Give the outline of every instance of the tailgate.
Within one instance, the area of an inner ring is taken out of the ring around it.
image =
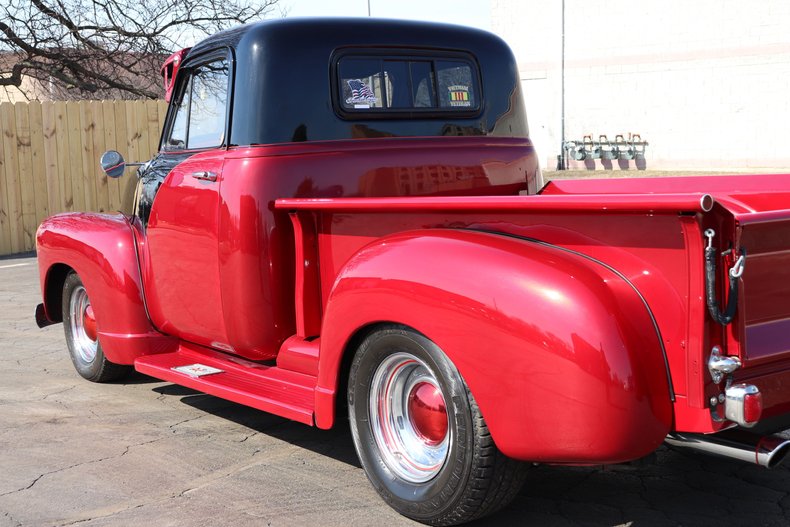
[[[739,243],[747,252],[747,265],[742,278],[743,288],[739,333],[744,336],[740,344],[745,366],[785,359],[790,362],[790,209],[737,214],[738,229],[737,238]]]
[[[738,180],[742,188],[714,194],[717,201],[731,213],[732,223],[728,221],[720,226],[726,231],[725,223],[730,225],[734,247],[745,251],[745,265],[740,283],[740,292],[736,318],[731,325],[726,326],[728,354],[740,356],[743,365],[734,372],[732,382],[753,385],[759,389],[762,399],[762,416],[758,426],[764,432],[777,431],[790,426],[790,192],[790,175],[775,176],[746,176]],[[727,255],[722,260],[726,268],[719,271],[725,273],[732,264],[733,255]]]

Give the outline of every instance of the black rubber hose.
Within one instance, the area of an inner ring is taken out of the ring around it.
[[[719,303],[716,297],[716,272],[717,268],[716,259],[716,248],[708,246],[705,250],[705,271],[706,293],[706,301],[709,314],[715,321],[722,325],[727,325],[733,320],[737,308],[738,296],[738,281],[739,277],[735,277],[728,273],[729,281],[729,294],[726,311],[722,314],[719,310]],[[742,248],[741,254],[745,256],[745,252]]]

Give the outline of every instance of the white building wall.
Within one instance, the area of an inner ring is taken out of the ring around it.
[[[684,0],[565,0],[565,139],[581,139],[584,134],[606,134],[612,140],[616,134],[639,133],[647,142],[646,168],[777,169],[790,167],[790,3],[786,0]],[[508,42],[516,53],[527,103],[531,132],[545,168],[554,168],[560,149],[562,0],[491,0],[492,29]]]

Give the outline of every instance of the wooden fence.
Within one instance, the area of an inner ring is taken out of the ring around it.
[[[104,150],[115,149],[122,153],[126,161],[147,161],[157,149],[166,107],[165,101],[98,101],[42,102],[0,103],[0,256],[30,251],[35,248],[35,232],[41,221],[49,215],[66,211],[115,211],[129,208],[136,181],[132,172],[119,179],[106,178],[99,166],[99,159]]]

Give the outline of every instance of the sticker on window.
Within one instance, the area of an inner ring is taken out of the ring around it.
[[[411,117],[413,112],[423,112],[427,115],[435,113],[454,113],[460,116],[468,116],[469,112],[480,108],[479,75],[472,60],[444,52],[437,52],[440,56],[432,57],[426,53],[422,52],[414,55],[385,54],[365,56],[343,55],[337,63],[336,105],[350,116],[357,112],[367,118],[404,117]]]
[[[471,102],[469,94],[469,87],[462,85],[451,85],[453,86],[448,86],[450,107],[471,107]]]
[[[377,105],[378,99],[368,85],[361,79],[347,79],[346,81],[352,95],[345,100],[346,104],[355,108],[369,108]]]

